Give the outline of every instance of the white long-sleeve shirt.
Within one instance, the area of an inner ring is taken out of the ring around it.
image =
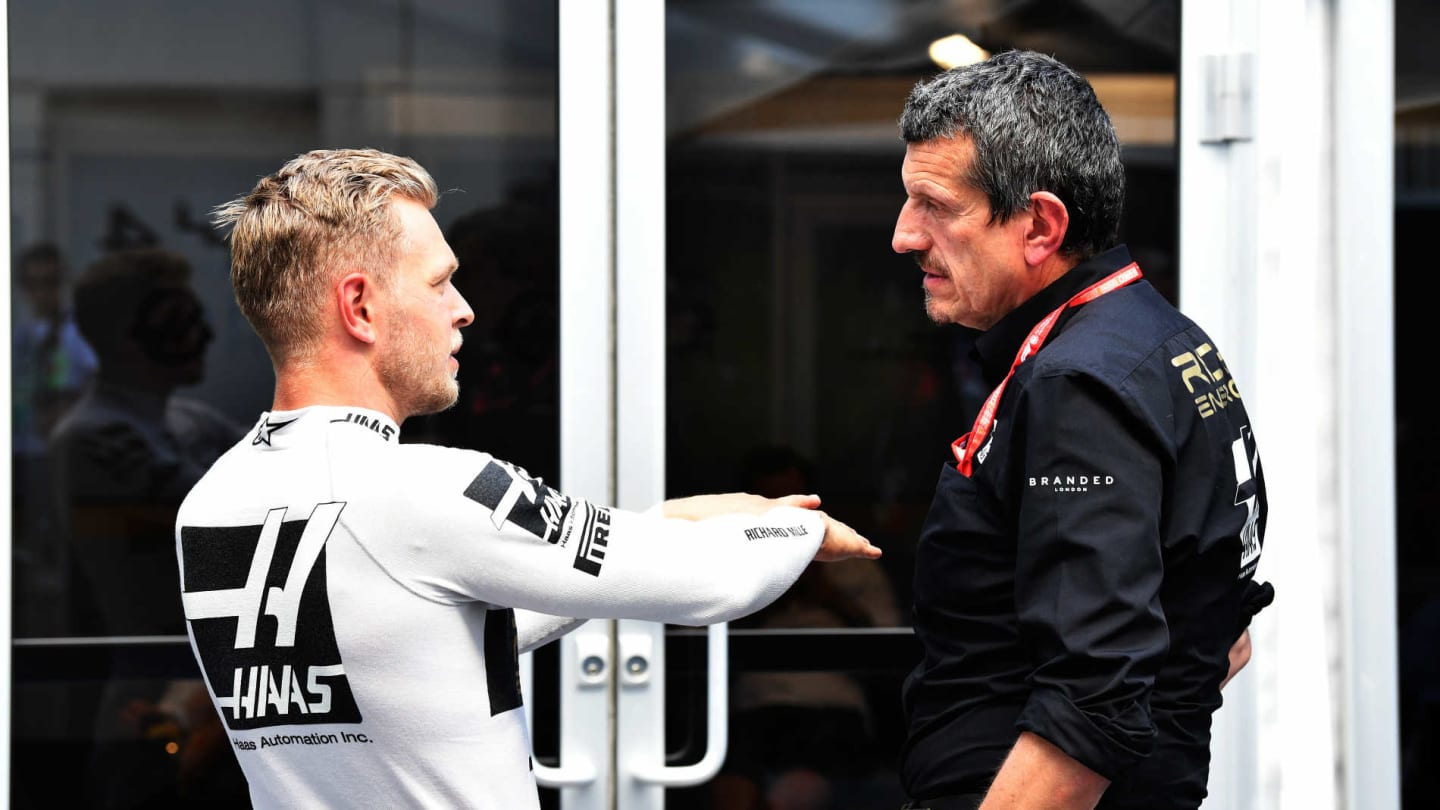
[[[513,466],[480,452],[398,442],[398,426],[382,414],[357,408],[313,407],[265,414],[250,433],[219,460],[189,494],[178,513],[176,533],[184,606],[191,642],[216,706],[225,722],[257,807],[460,807],[514,810],[539,807],[518,683],[517,653],[554,638],[587,618],[628,618],[698,625],[733,619],[763,607],[789,587],[816,553],[825,529],[817,514],[784,507],[762,516],[734,515],[693,522],[602,507],[560,493]]]

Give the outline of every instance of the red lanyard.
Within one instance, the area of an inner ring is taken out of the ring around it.
[[[1085,304],[1141,278],[1142,274],[1137,264],[1133,262],[1082,291],[1045,317],[1034,327],[1020,348],[1006,376],[990,395],[979,412],[971,431],[953,442],[952,449],[957,460],[957,471],[969,478],[973,470],[973,460],[994,427],[996,411],[1004,390],[1017,368],[1043,345],[1059,317],[1067,309]]]

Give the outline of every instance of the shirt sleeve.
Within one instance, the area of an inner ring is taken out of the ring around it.
[[[525,610],[516,610],[514,614],[516,623],[518,652],[525,653],[530,652],[563,636],[583,624],[587,619],[562,617]]]
[[[1016,605],[1022,641],[1033,665],[1030,697],[1018,720],[1018,727],[1040,735],[1089,768],[1112,780],[1152,751],[1155,732],[1148,703],[1157,672],[1168,649],[1168,629],[1159,598],[1164,573],[1160,533],[1160,517],[1163,489],[1161,460],[1117,392],[1086,376],[1063,374],[1034,378],[1023,392],[1015,435],[1024,436],[1019,485]]]
[[[739,618],[763,607],[785,591],[813,558],[825,534],[822,518],[812,511],[782,506],[764,515],[731,514],[700,521],[669,519],[656,510],[640,513],[605,507],[565,495],[517,467],[484,454],[438,447],[397,446],[406,471],[404,489],[374,505],[352,504],[340,518],[357,541],[392,577],[423,597],[450,603],[474,601],[574,619],[628,618],[699,626]]]

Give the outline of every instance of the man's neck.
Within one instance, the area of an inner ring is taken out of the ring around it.
[[[1071,256],[1057,252],[1046,258],[1046,261],[1037,269],[1037,276],[1040,281],[1039,286],[1035,288],[1034,293],[1037,293],[1049,286],[1079,264],[1079,260]]]
[[[291,363],[277,369],[273,411],[288,411],[316,405],[361,407],[388,415],[397,425],[403,423],[405,416],[394,399],[374,377],[368,366],[362,368],[341,363],[334,367],[319,367],[311,363]]]

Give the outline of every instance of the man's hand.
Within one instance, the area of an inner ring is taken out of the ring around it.
[[[764,514],[783,505],[813,510],[820,505],[819,495],[789,495],[774,499],[748,493],[737,492],[733,493],[702,495],[669,500],[663,503],[664,517],[691,520],[700,520],[721,515],[738,513]]]
[[[870,544],[868,540],[857,533],[846,524],[831,517],[823,512],[818,512],[825,520],[826,534],[815,557],[816,561],[829,562],[858,557],[869,559],[878,559],[882,553],[880,549]]]
[[[1228,673],[1221,683],[1219,688],[1223,689],[1238,672],[1249,662],[1252,652],[1250,636],[1246,628],[1228,652],[1229,664]]]
[[[816,510],[821,501],[818,495],[789,495],[772,499],[748,493],[711,494],[668,500],[663,505],[663,514],[668,518],[699,520],[720,515],[737,513],[762,514],[782,506]],[[847,525],[817,510],[824,521],[825,536],[814,558],[819,561],[828,562],[857,557],[875,559],[881,556],[881,551]]]

